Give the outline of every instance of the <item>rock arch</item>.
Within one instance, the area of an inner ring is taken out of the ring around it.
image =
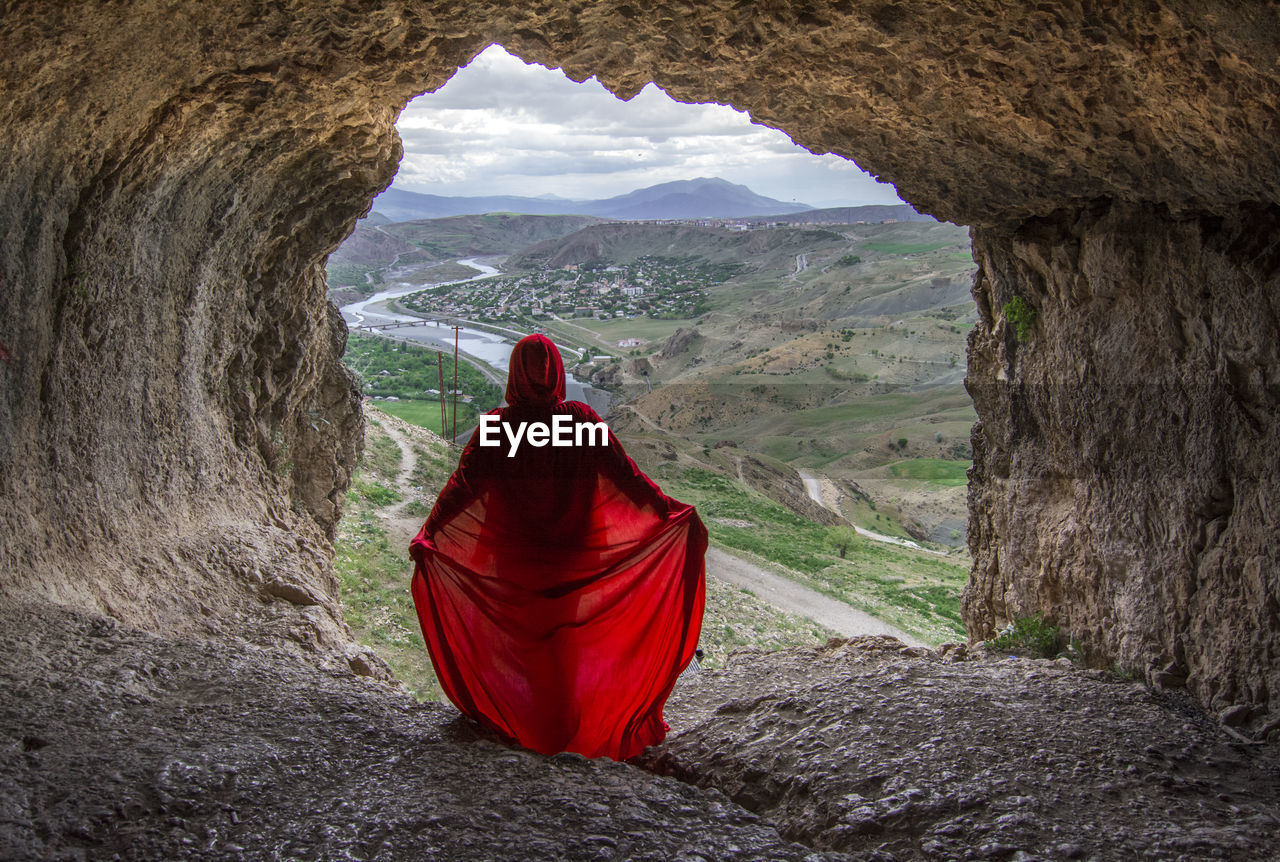
[[[143,625],[215,630],[252,623],[310,644],[342,644],[327,545],[360,435],[356,398],[339,363],[344,329],[325,303],[322,262],[393,174],[400,150],[392,122],[408,97],[436,87],[491,41],[581,79],[593,74],[623,98],[653,80],[680,100],[729,102],[814,149],[852,157],[934,215],[972,225],[981,321],[970,341],[970,387],[979,411],[970,494],[973,577],[964,602],[971,635],[980,638],[1011,617],[1042,610],[1082,638],[1100,660],[1156,670],[1214,704],[1271,702],[1280,683],[1280,503],[1280,274],[1279,15],[1271,5],[1163,0],[1037,4],[880,0],[464,3],[363,0],[334,4],[136,2],[97,7],[34,0],[10,5],[0,26],[0,85],[6,118],[0,154],[0,338],[11,356],[0,367],[0,593],[94,607]],[[1003,309],[1015,295],[1037,312],[1029,337],[1019,342]],[[253,597],[290,596],[297,606]]]

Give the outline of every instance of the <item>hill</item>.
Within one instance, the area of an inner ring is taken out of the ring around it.
[[[730,478],[740,477],[744,457],[759,456],[830,479],[839,491],[830,503],[861,527],[898,536],[898,522],[915,537],[959,547],[966,521],[962,477],[969,460],[968,438],[975,414],[963,387],[965,340],[976,311],[969,292],[974,269],[965,228],[931,220],[835,226],[830,229],[774,228],[738,231],[682,225],[602,225],[527,250],[508,260],[508,272],[543,261],[549,269],[586,258],[620,268],[610,276],[631,284],[653,265],[629,263],[644,254],[739,263],[731,278],[707,284],[698,315],[685,319],[615,316],[609,293],[596,299],[612,318],[584,317],[543,323],[555,336],[624,356],[596,372],[637,397],[629,407],[644,417],[618,416],[618,421],[632,433],[658,433],[663,441]],[[791,497],[753,481],[752,486],[794,508]]]
[[[532,245],[507,259],[507,271],[543,268],[555,268],[598,261],[614,264],[625,263],[647,256],[697,257],[714,263],[729,262],[742,263],[755,270],[776,259],[791,261],[795,255],[815,245],[840,243],[844,240],[840,234],[824,230],[744,231],[688,225],[611,223],[591,226],[572,234]]]
[[[584,212],[619,219],[735,218],[797,212],[812,209],[804,204],[783,202],[756,194],[744,185],[733,184],[718,178],[699,178],[693,180],[664,183],[605,200],[593,202]]]
[[[965,339],[976,311],[969,293],[974,268],[965,228],[890,208],[850,208],[849,215],[888,215],[887,222],[733,228],[649,222],[604,222],[592,217],[494,214],[361,227],[341,252],[382,258],[382,268],[354,272],[361,292],[385,283],[441,283],[461,267],[412,261],[507,253],[502,274],[481,283],[441,287],[400,301],[403,307],[491,320],[525,331],[542,328],[567,345],[591,349],[599,359],[576,370],[579,378],[638,398],[618,420],[621,428],[678,449],[687,461],[746,484],[812,519],[811,503],[795,471],[803,470],[832,485],[826,506],[868,530],[961,546],[965,524],[963,474],[968,465],[973,407],[963,388]],[[766,458],[780,481],[749,465]]]
[[[918,212],[909,204],[899,205],[873,205],[812,209],[801,212],[771,216],[754,217],[746,220],[755,223],[767,222],[797,224],[844,224],[851,225],[865,223],[904,222],[936,222],[932,216]]]
[[[391,223],[375,219],[378,213],[360,221],[353,232],[329,258],[329,274],[348,268],[374,269],[393,265],[452,260],[473,256],[507,254],[545,240],[570,234],[599,220],[584,216],[546,216],[499,213]]]
[[[506,212],[496,212],[480,215],[468,215],[439,219],[407,221],[381,226],[381,231],[422,251],[435,260],[446,260],[483,255],[510,254],[537,243],[571,234],[601,221],[595,217],[575,215],[523,215]]]
[[[606,199],[578,201],[552,197],[490,196],[468,197],[451,197],[417,193],[391,187],[377,197],[373,204],[373,212],[393,222],[501,212],[540,215],[569,214],[636,220],[702,218],[732,218],[792,213],[812,209],[806,205],[794,202],[788,203],[758,195],[745,186],[731,183],[719,178],[700,178],[660,184]]]
[[[530,215],[551,215],[568,213],[572,201],[504,195],[467,197],[426,194],[390,187],[383,192],[374,200],[372,214],[380,215],[393,222],[442,218],[460,215],[475,215],[493,212],[512,212]]]

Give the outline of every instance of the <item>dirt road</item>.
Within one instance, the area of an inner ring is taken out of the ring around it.
[[[406,422],[388,414],[380,414],[378,420],[381,430],[400,448],[401,458],[395,486],[402,496],[401,501],[381,512],[389,531],[389,536],[397,547],[405,547],[421,528],[424,518],[419,515],[406,515],[405,510],[411,501],[418,500],[429,505],[435,501],[412,484],[411,478],[416,468],[418,455],[405,435]]]
[[[840,511],[833,501],[837,494],[834,484],[828,479],[824,477],[820,479],[807,471],[797,470],[811,500],[824,507],[841,515]],[[913,541],[885,535],[854,525],[853,528],[858,535],[877,541],[945,557],[945,553],[926,548]]]
[[[721,549],[713,547],[708,549],[706,560],[708,575],[748,589],[760,599],[783,611],[804,616],[846,637],[861,635],[890,635],[912,646],[926,646],[923,642],[866,613],[733,555]]]

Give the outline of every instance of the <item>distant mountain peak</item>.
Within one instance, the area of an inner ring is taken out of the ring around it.
[[[373,209],[393,221],[405,221],[501,211],[535,215],[556,214],[576,214],[623,220],[661,220],[703,218],[737,218],[794,213],[813,209],[805,204],[784,202],[757,194],[746,186],[717,177],[699,177],[694,179],[669,181],[602,200],[572,200],[548,194],[536,198],[515,196],[449,197],[417,193],[393,187],[386,189],[374,202]]]

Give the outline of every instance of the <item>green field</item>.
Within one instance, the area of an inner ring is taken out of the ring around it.
[[[443,390],[448,391],[454,389],[455,371],[452,355],[435,350],[375,336],[350,334],[343,358],[344,363],[359,379],[362,392],[368,395],[423,400],[428,390],[439,390],[443,380]],[[459,362],[456,371],[457,387],[487,409],[497,406],[503,392],[468,362]]]
[[[967,483],[967,471],[972,462],[948,461],[923,458],[890,463],[887,468],[894,477],[914,479],[948,487],[962,486]]]
[[[446,394],[446,421],[449,427],[442,430],[439,396],[428,394],[427,389],[439,389],[442,369],[446,393],[453,388],[454,372],[452,356],[433,350],[379,337],[351,334],[343,362],[359,377],[362,391],[371,397],[397,397],[399,401],[378,401],[378,407],[407,421],[446,436],[454,427],[454,399]],[[460,432],[475,425],[480,414],[498,405],[503,392],[469,363],[458,362],[458,389],[474,397],[472,403],[457,402],[456,428]]]
[[[899,255],[914,254],[933,251],[954,246],[955,242],[940,242],[918,243],[886,241],[880,241],[873,240],[861,243],[861,248],[886,254]]]
[[[803,410],[761,413],[738,426],[716,430],[727,436],[754,440],[758,451],[783,461],[811,467],[824,467],[836,460],[858,467],[870,466],[880,459],[878,444],[905,437],[916,450],[929,446],[940,432],[947,441],[965,441],[976,417],[970,400],[962,387],[933,387],[921,392],[903,391],[849,398],[847,403]],[[866,452],[868,446],[877,448],[875,452]]]
[[[453,431],[453,411],[451,403],[446,402],[446,418],[450,428],[442,430],[440,405],[438,401],[411,400],[396,402],[377,402],[377,408],[420,427],[428,429],[447,438]],[[476,425],[480,414],[473,405],[458,403],[456,428],[459,433]]]

